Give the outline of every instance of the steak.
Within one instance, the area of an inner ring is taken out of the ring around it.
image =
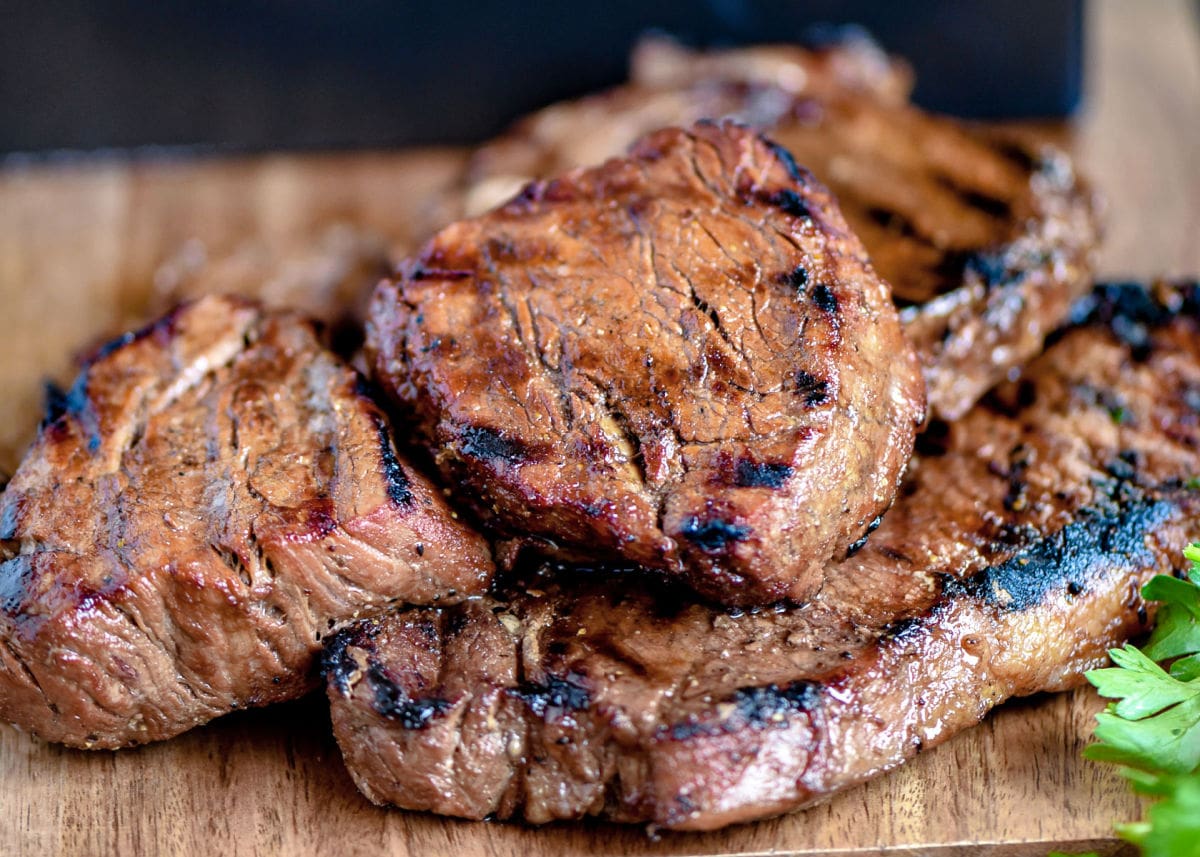
[[[464,214],[475,215],[501,202],[527,182],[619,154],[644,133],[666,126],[686,126],[702,118],[732,117],[766,132],[831,189],[853,231],[861,237],[879,274],[890,283],[908,334],[923,358],[931,413],[956,420],[988,389],[1041,350],[1044,335],[1063,320],[1071,302],[1088,288],[1092,249],[1099,239],[1095,200],[1064,153],[1048,145],[1034,145],[1012,134],[925,113],[901,101],[905,87],[883,73],[850,75],[814,74],[811,56],[788,49],[735,51],[713,56],[658,48],[638,53],[630,84],[598,95],[554,105],[523,119],[508,133],[478,150],[468,166],[462,189]]]
[[[534,824],[591,815],[682,829],[709,829],[801,808],[888,769],[979,721],[991,708],[1012,696],[1066,689],[1106,660],[1106,649],[1148,629],[1149,616],[1138,590],[1151,574],[1181,569],[1181,550],[1196,533],[1200,502],[1193,478],[1200,468],[1200,290],[1194,285],[1150,294],[1135,286],[1101,290],[1079,308],[1075,321],[1017,382],[1004,384],[956,425],[935,422],[923,438],[900,498],[859,553],[831,567],[821,592],[808,604],[743,611],[710,607],[632,571],[593,570],[590,581],[561,586],[549,569],[516,576],[496,598],[436,609],[410,609],[354,625],[330,640],[324,659],[335,733],[354,779],[371,801],[471,818],[522,818]]]
[[[795,94],[825,96],[847,92],[859,92],[886,103],[906,103],[913,86],[913,72],[904,60],[889,56],[865,31],[852,27],[843,27],[826,43],[804,47],[794,44],[764,44],[699,52],[683,47],[672,39],[661,36],[646,36],[635,46],[631,60],[631,76],[638,85],[656,89],[678,89],[710,81],[738,81],[771,85]]]
[[[778,147],[739,125],[702,123],[689,131],[669,129],[648,136],[625,158],[528,187],[518,198],[490,214],[446,228],[375,293],[367,336],[376,376],[420,424],[446,477],[498,530],[552,553],[571,552],[636,563],[678,576],[712,599],[741,604],[805,598],[818,588],[826,562],[855,544],[892,501],[925,411],[917,356],[903,337],[888,290],[871,269],[828,192]]]
[[[486,590],[492,570],[487,543],[456,519],[436,489],[397,455],[383,414],[365,394],[359,376],[322,347],[311,324],[289,314],[268,314],[238,299],[213,297],[199,300],[97,351],[68,392],[56,394],[38,437],[0,501],[0,716],[46,739],[86,747],[108,748],[164,739],[238,707],[263,705],[296,697],[314,685],[313,661],[323,638],[344,622],[398,602],[450,602]]]

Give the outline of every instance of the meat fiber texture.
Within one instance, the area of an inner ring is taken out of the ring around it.
[[[774,143],[735,123],[700,123],[688,130],[670,129],[648,135],[625,157],[530,187],[489,215],[448,226],[376,291],[367,333],[374,374],[421,428],[446,480],[497,530],[561,557],[573,552],[634,562],[679,578],[712,599],[737,605],[806,598],[819,588],[827,561],[852,549],[892,501],[924,415],[924,386],[916,354],[903,335],[886,285],[878,278],[829,192]]]
[[[314,686],[313,660],[325,636],[347,621],[397,602],[448,603],[486,590],[493,569],[487,544],[458,520],[434,487],[397,455],[384,414],[364,393],[358,375],[322,346],[311,324],[289,314],[268,314],[241,300],[211,296],[179,309],[146,329],[106,345],[87,362],[70,392],[57,395],[40,433],[0,501],[0,716],[46,739],[84,747],[110,748],[167,738],[231,710],[292,699]]]
[[[736,611],[705,604],[636,571],[575,570],[569,579],[545,567],[514,576],[496,597],[447,608],[406,610],[358,623],[330,640],[325,661],[335,734],[356,783],[372,801],[470,818],[499,817],[538,823],[592,816],[696,831],[794,810],[889,769],[973,724],[1008,697],[1071,688],[1087,669],[1106,664],[1106,649],[1147,630],[1150,618],[1139,588],[1154,573],[1182,572],[1182,553],[1200,513],[1200,497],[1191,478],[1199,471],[1200,290],[1193,284],[1150,293],[1137,286],[1101,289],[1077,307],[1075,322],[1014,382],[1003,384],[956,425],[935,422],[924,436],[899,500],[860,552],[832,566],[823,589],[805,605]]]

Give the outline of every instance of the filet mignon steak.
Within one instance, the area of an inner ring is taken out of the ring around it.
[[[676,575],[712,599],[741,604],[805,598],[818,588],[826,562],[855,544],[891,502],[924,413],[923,384],[916,355],[903,336],[887,288],[874,273],[828,192],[777,146],[738,124],[701,123],[690,130],[669,129],[647,136],[624,158],[527,187],[516,199],[479,219],[459,222],[440,232],[395,280],[382,282],[372,303],[366,340],[377,378],[421,424],[449,483],[502,533],[541,538],[541,548],[632,561]]]

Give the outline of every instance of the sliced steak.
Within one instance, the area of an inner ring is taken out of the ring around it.
[[[1016,137],[920,112],[883,87],[864,86],[850,75],[814,75],[782,52],[765,61],[761,49],[714,55],[645,51],[630,84],[595,96],[551,106],[521,121],[512,131],[476,151],[463,186],[463,213],[472,216],[500,203],[527,182],[619,154],[644,133],[666,126],[686,126],[701,118],[732,117],[765,131],[832,190],[850,226],[862,239],[878,272],[890,283],[908,333],[924,360],[931,412],[951,420],[960,416],[988,389],[1039,351],[1045,334],[1063,320],[1070,302],[1089,285],[1090,254],[1099,237],[1094,199],[1063,153],[1049,146],[1032,146]]]
[[[1138,590],[1149,575],[1182,567],[1181,550],[1200,528],[1200,497],[1191,481],[1200,469],[1200,293],[1195,286],[1154,299],[1136,287],[1101,291],[1019,382],[1006,384],[959,423],[931,428],[895,506],[859,553],[832,568],[822,592],[805,606],[749,611],[712,609],[629,572],[560,587],[552,573],[513,580],[507,594],[446,609],[412,609],[353,626],[329,642],[325,664],[336,735],[355,780],[372,801],[473,818],[521,818],[534,823],[592,815],[683,829],[708,829],[796,809],[884,771],[976,722],[1007,697],[1070,688],[1085,670],[1105,663],[1105,649],[1147,629],[1148,615]]]
[[[806,598],[819,586],[825,563],[857,541],[892,501],[924,412],[922,376],[914,352],[903,337],[887,288],[875,275],[828,193],[778,147],[739,125],[701,124],[689,131],[670,129],[646,137],[627,158],[535,185],[497,212],[448,227],[375,294],[367,336],[376,375],[421,424],[449,482],[503,533],[541,537],[543,548],[632,561],[680,576],[709,597],[735,604]]]
[[[450,602],[486,590],[492,568],[485,541],[458,521],[434,487],[397,456],[383,414],[363,392],[357,375],[322,347],[311,324],[290,315],[265,314],[251,304],[229,298],[205,298],[103,348],[86,364],[70,392],[57,395],[39,435],[0,501],[0,716],[48,740],[88,747],[115,747],[166,738],[236,708],[291,699],[313,686],[312,660],[324,637],[341,623],[396,602]]]

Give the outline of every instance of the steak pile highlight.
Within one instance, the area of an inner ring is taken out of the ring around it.
[[[433,238],[373,291],[363,355],[391,413],[354,370],[326,347],[314,322],[235,297],[203,297],[96,351],[69,391],[53,391],[39,436],[0,500],[0,716],[43,738],[85,748],[114,748],[168,738],[232,710],[293,699],[324,682],[336,738],[355,783],[372,802],[456,816],[546,822],[591,817],[701,831],[796,810],[889,769],[970,726],[1009,697],[1067,689],[1153,620],[1139,588],[1152,574],[1178,572],[1200,510],[1200,286],[1185,283],[1088,288],[1099,206],[1062,151],[1015,134],[926,114],[909,104],[910,70],[862,38],[817,50],[773,46],[699,54],[659,40],[638,47],[628,85],[538,111],[475,152],[445,199],[409,201],[403,221]],[[345,278],[279,292],[329,318],[360,318],[357,283],[381,264],[379,247],[354,242],[335,254]],[[210,277],[272,295],[234,265]]]

